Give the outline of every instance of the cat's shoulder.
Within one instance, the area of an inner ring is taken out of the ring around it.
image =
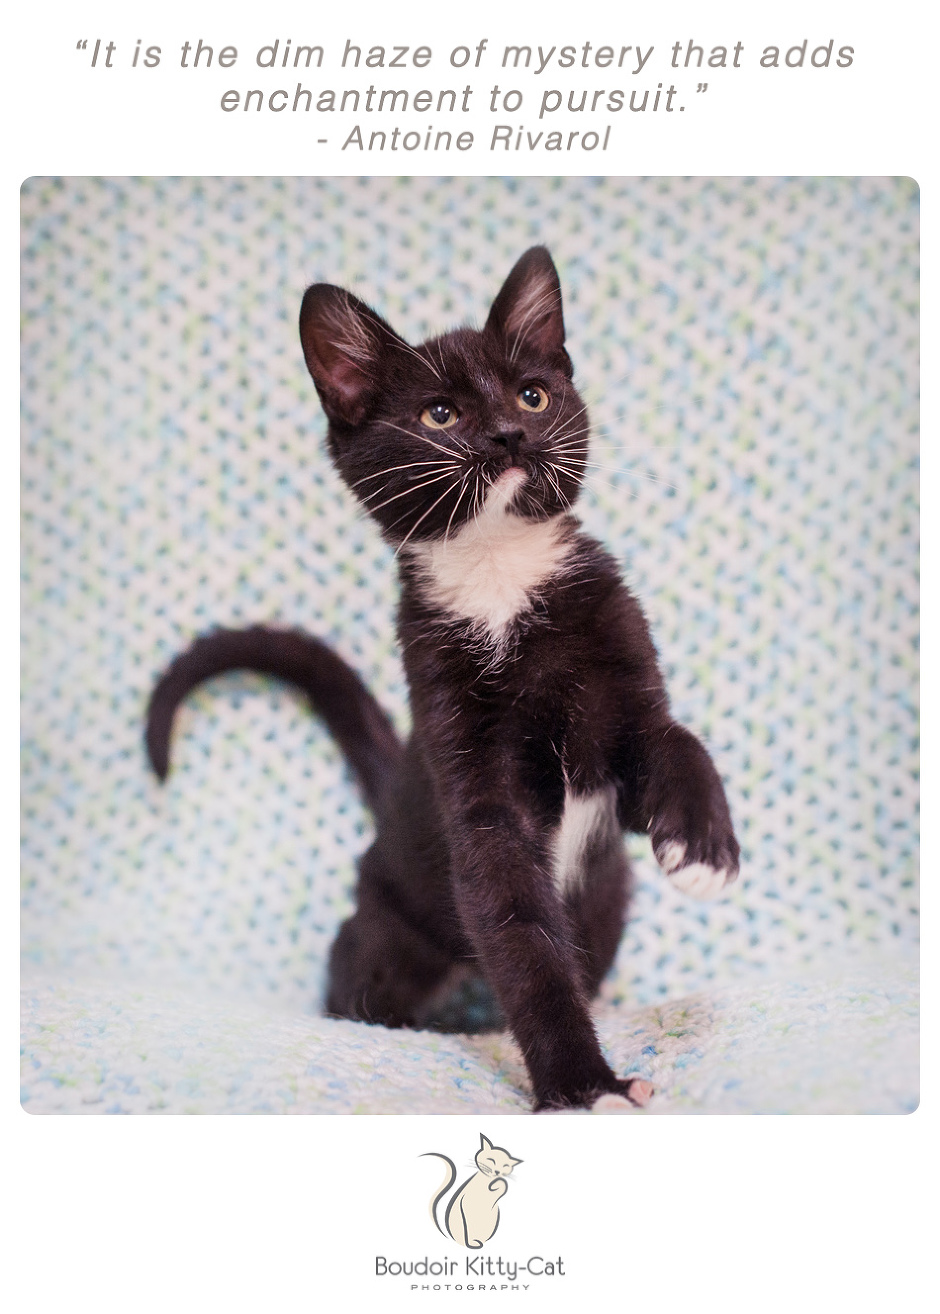
[[[627,605],[638,608],[639,604],[625,575],[624,563],[615,556],[611,550],[583,528],[579,522],[575,521],[569,540],[567,563],[568,573],[575,585],[580,581],[586,591],[596,596],[603,595]]]

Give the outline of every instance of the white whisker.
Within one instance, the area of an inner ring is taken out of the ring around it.
[[[582,406],[561,424],[560,419],[556,422],[555,427],[550,429],[543,437],[543,441],[548,441],[564,434],[571,424],[572,424],[585,414],[587,407]]]
[[[548,481],[560,499],[565,501],[560,485],[552,472],[554,468],[553,463],[544,459],[538,463],[536,469],[537,473]]]
[[[461,487],[445,529],[444,539],[444,543],[447,543],[452,523],[457,510],[464,493],[468,487],[467,480],[469,472],[466,472],[461,482]]]
[[[582,462],[584,468],[603,473],[607,473],[629,475],[671,488],[675,491],[679,491],[677,486],[658,476],[638,470],[630,466],[611,466],[589,460]],[[571,461],[571,457],[559,456],[552,452],[553,459],[557,462]]]
[[[380,327],[391,337],[394,345],[407,352],[427,367],[434,375],[439,382],[442,381],[441,376],[437,371],[433,363],[423,356],[415,349],[385,325],[380,323]]]
[[[572,433],[565,435],[563,441],[552,443],[553,450],[563,451],[574,450],[586,451],[590,444],[584,440],[590,430],[586,427]]]
[[[437,468],[445,464],[438,458],[431,458],[426,460],[390,467],[364,477],[350,484],[350,488],[356,488],[359,484],[399,471],[425,466]],[[455,463],[453,468],[459,468]]]
[[[420,525],[452,490],[455,485],[451,485],[444,492],[423,514],[408,533],[397,549],[395,555],[398,556],[404,548],[411,537]]]
[[[453,478],[449,471],[443,474],[438,475],[421,483],[412,486],[396,494],[374,507],[367,507],[368,511],[372,514],[402,497],[432,485],[446,478]],[[384,490],[379,490],[363,497],[361,501],[366,502],[372,497],[378,495]]]
[[[481,467],[475,473],[474,498],[473,518],[475,518],[482,512],[485,501],[485,495],[486,479]]]
[[[659,476],[638,470],[633,467],[627,466],[620,467],[603,465],[592,461],[586,461],[586,466],[600,472],[632,475],[669,488],[678,491],[678,487]]]
[[[383,423],[389,427],[413,439],[424,442],[429,445],[443,452],[449,456],[453,457],[459,454],[453,450],[435,442],[426,436],[406,429],[386,419]],[[463,451],[469,454],[470,448],[464,443],[456,440]]]

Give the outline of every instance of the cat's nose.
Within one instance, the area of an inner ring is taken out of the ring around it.
[[[526,437],[522,429],[510,430],[491,436],[490,441],[508,452],[511,460],[514,464],[518,458],[520,447]]]

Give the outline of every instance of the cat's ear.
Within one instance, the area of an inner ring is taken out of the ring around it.
[[[515,264],[493,304],[486,325],[486,331],[498,334],[505,342],[511,356],[516,356],[522,347],[549,359],[557,357],[570,366],[564,347],[565,333],[562,309],[562,296],[558,275],[548,250],[543,246],[536,246],[529,249]]]
[[[494,1145],[490,1142],[486,1136],[481,1133],[481,1143],[480,1150],[492,1150]]]
[[[300,313],[300,336],[306,362],[328,417],[353,427],[364,420],[381,385],[381,363],[391,341],[401,341],[391,328],[363,302],[344,289],[328,284],[316,284],[306,289]]]
[[[509,1160],[512,1166],[514,1167],[524,1162],[520,1159],[515,1159],[509,1156]]]

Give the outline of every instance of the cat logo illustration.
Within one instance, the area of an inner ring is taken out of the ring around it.
[[[470,1249],[479,1249],[492,1238],[499,1224],[499,1206],[508,1191],[508,1180],[513,1169],[523,1160],[513,1158],[505,1149],[494,1145],[481,1133],[481,1145],[475,1156],[477,1171],[455,1190],[445,1208],[443,1227],[439,1215],[442,1200],[453,1187],[457,1174],[456,1165],[446,1155],[431,1152],[420,1157],[436,1157],[443,1160],[447,1166],[444,1182],[430,1202],[430,1215],[435,1225],[443,1235]]]

